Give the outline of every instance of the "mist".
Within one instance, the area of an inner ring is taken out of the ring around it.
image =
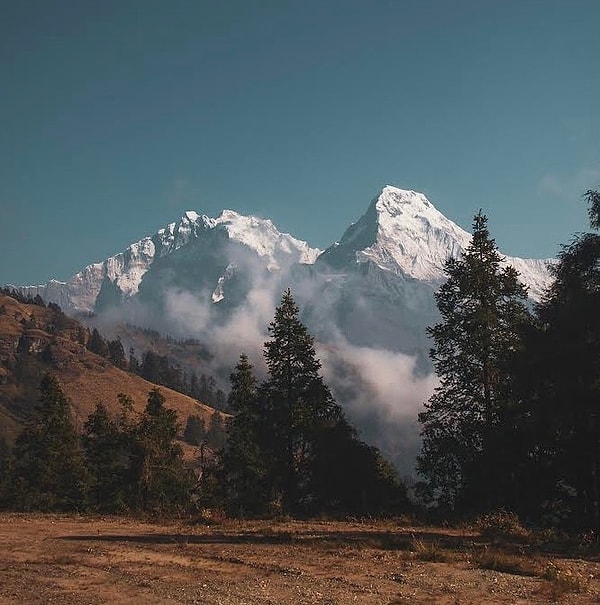
[[[309,313],[305,319],[302,312],[311,302],[323,297],[321,285],[315,279],[295,279],[292,292],[301,311],[301,320],[306,323],[310,333],[319,337],[315,344],[325,380],[364,441],[378,447],[403,475],[413,475],[416,456],[420,448],[420,430],[417,415],[436,387],[437,380],[433,374],[425,374],[418,369],[417,357],[375,346],[359,346],[348,341],[338,324],[335,304],[320,304],[318,310],[318,327],[310,324],[316,315]],[[228,377],[242,352],[248,355],[259,381],[266,379],[266,368],[263,357],[264,342],[268,339],[268,328],[283,292],[289,285],[282,276],[290,273],[265,271],[264,266],[247,257],[230,264],[228,278],[221,281],[223,299],[215,303],[212,289],[201,285],[194,290],[170,286],[162,291],[160,309],[142,299],[134,299],[122,309],[128,323],[156,330],[177,338],[198,340],[211,352],[210,359],[204,360],[205,372],[212,374],[225,391],[229,390]],[[116,318],[114,309],[110,317],[113,322]]]

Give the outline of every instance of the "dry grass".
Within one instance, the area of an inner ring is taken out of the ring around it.
[[[366,605],[387,605],[397,603],[453,605],[457,603],[484,605],[523,603],[541,605],[560,598],[565,603],[597,604],[600,600],[600,583],[590,576],[600,574],[600,565],[592,555],[586,559],[569,559],[568,543],[562,556],[533,550],[539,545],[527,543],[497,545],[484,541],[477,532],[448,528],[406,526],[394,521],[298,521],[287,519],[245,521],[225,519],[214,525],[201,520],[150,522],[127,518],[13,514],[0,516],[0,573],[0,603],[43,605],[52,601],[70,605],[112,603],[123,605],[164,603],[250,605],[326,605],[343,605],[356,602]],[[534,561],[537,576],[531,576],[527,561]]]
[[[418,538],[413,537],[411,544],[411,551],[415,559],[428,562],[443,562],[451,560],[452,558],[451,554],[440,547],[439,542],[435,541],[428,541]]]
[[[542,577],[549,582],[550,595],[553,600],[557,600],[569,593],[581,593],[589,590],[593,576],[564,563],[558,563],[554,561],[550,561],[544,570]]]
[[[515,575],[526,576],[536,576],[539,572],[539,566],[536,561],[526,556],[518,555],[496,548],[492,548],[484,547],[473,554],[471,560],[476,567]]]
[[[105,359],[91,352],[77,342],[78,323],[72,318],[65,319],[65,328],[59,329],[53,326],[53,314],[51,310],[40,306],[23,304],[9,297],[0,295],[0,306],[6,309],[0,316],[0,367],[13,367],[8,361],[13,357],[20,338],[28,331],[23,322],[28,322],[34,315],[37,327],[35,333],[43,344],[51,345],[55,362],[46,362],[38,355],[32,354],[31,359],[36,361],[42,371],[48,370],[56,375],[65,393],[71,399],[74,422],[81,429],[98,402],[102,402],[112,414],[120,411],[117,395],[124,392],[134,400],[134,413],[141,413],[145,407],[149,391],[156,386],[140,377],[121,370],[112,365]],[[160,390],[165,397],[166,405],[177,412],[179,423],[184,427],[188,416],[194,414],[203,418],[208,426],[214,410],[185,395],[161,386]],[[8,410],[19,410],[18,402],[24,398],[24,385],[17,381],[11,370],[7,370],[7,384],[0,384],[0,416],[11,418],[15,415]],[[0,423],[14,435],[18,432],[19,426],[5,427],[4,418],[0,417]],[[29,386],[36,396],[37,384]]]

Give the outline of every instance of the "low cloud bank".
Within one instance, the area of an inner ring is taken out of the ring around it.
[[[418,413],[435,388],[438,380],[431,374],[424,376],[417,371],[415,357],[381,348],[355,345],[349,342],[337,327],[334,307],[320,311],[319,322],[329,324],[327,343],[317,343],[317,353],[321,361],[324,378],[364,441],[380,448],[404,476],[414,474],[415,457],[420,447]],[[172,288],[165,292],[160,317],[137,302],[128,308],[128,321],[181,338],[194,338],[200,340],[212,354],[208,371],[223,381],[222,387],[228,389],[227,377],[243,352],[248,355],[260,381],[267,375],[262,352],[268,336],[267,329],[286,286],[277,275],[254,271],[250,287],[236,303],[229,301],[225,284],[226,299],[216,304],[212,301],[211,292],[206,289],[193,292],[179,288]],[[299,305],[320,294],[308,281],[297,287]]]

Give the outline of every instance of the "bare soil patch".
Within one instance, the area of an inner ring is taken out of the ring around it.
[[[600,562],[593,550],[523,539],[518,541],[492,541],[471,530],[412,527],[397,521],[375,522],[224,521],[213,525],[187,522],[151,523],[134,519],[41,515],[8,514],[0,516],[0,603],[15,604],[130,604],[134,603],[245,604],[413,604],[572,603],[598,603],[600,599]]]

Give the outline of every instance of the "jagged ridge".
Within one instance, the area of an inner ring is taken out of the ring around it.
[[[42,286],[25,286],[17,288],[25,295],[39,295],[46,301],[52,301],[69,311],[93,311],[102,288],[109,284],[115,294],[123,299],[135,296],[145,275],[156,259],[165,257],[195,241],[215,232],[226,234],[226,240],[243,246],[257,255],[268,272],[286,269],[294,263],[312,264],[319,258],[318,266],[343,271],[354,263],[372,263],[382,270],[433,284],[443,279],[443,264],[449,256],[459,256],[469,244],[471,235],[443,215],[422,193],[386,186],[372,202],[363,217],[347,229],[340,241],[321,254],[319,250],[288,234],[279,232],[272,221],[239,214],[231,210],[224,210],[216,219],[191,211],[185,212],[181,219],[159,230],[155,235],[143,238],[120,253],[101,262],[89,265],[65,283],[53,280]],[[507,257],[506,261],[518,270],[533,299],[539,301],[550,280],[548,261]],[[213,285],[212,302],[220,302],[225,297],[223,286],[235,270],[235,262],[228,262],[222,268],[221,275]]]

